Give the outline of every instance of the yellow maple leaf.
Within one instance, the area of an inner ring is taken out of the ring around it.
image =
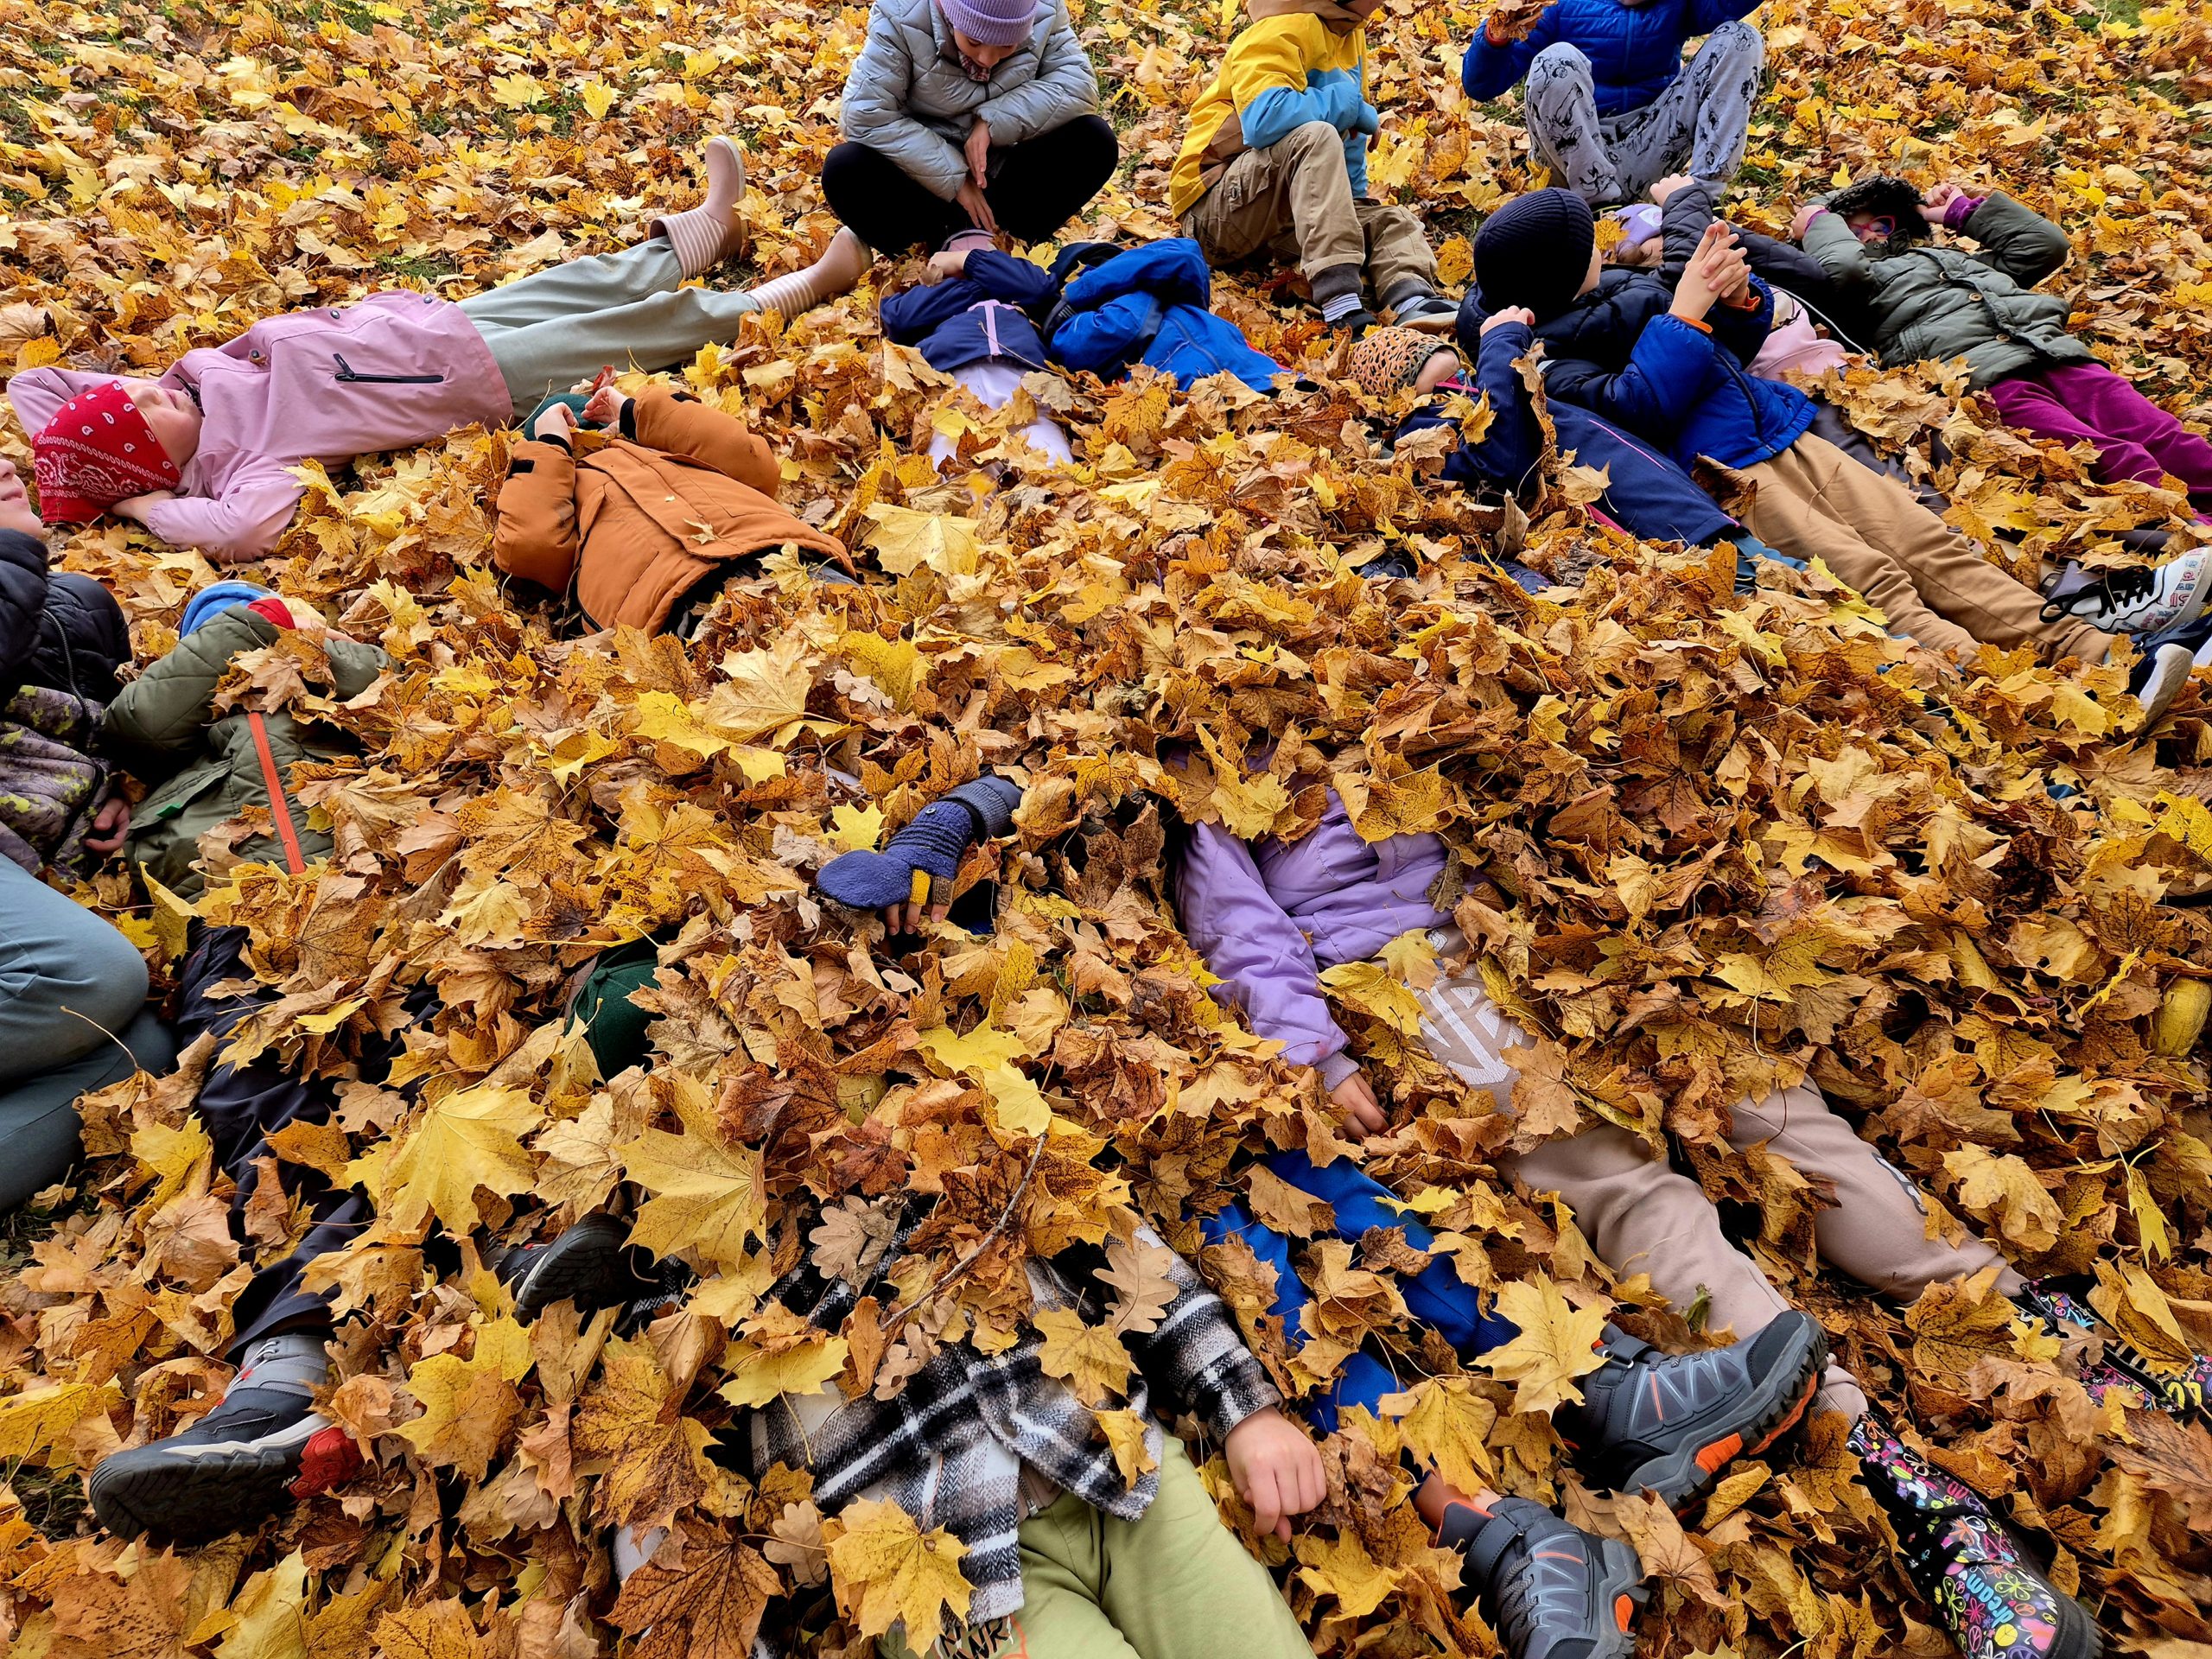
[[[453,1466],[470,1480],[482,1479],[522,1404],[514,1386],[529,1370],[532,1362],[528,1332],[509,1316],[478,1326],[471,1356],[464,1360],[448,1351],[420,1360],[408,1372],[407,1391],[425,1408],[423,1415],[400,1427],[397,1432],[431,1464]]]
[[[156,1122],[147,1122],[132,1131],[130,1147],[143,1171],[156,1176],[155,1186],[138,1201],[149,1210],[156,1210],[177,1195],[189,1189],[204,1190],[212,1169],[213,1141],[195,1113],[174,1129]]]
[[[1317,1593],[1336,1597],[1341,1616],[1359,1618],[1376,1610],[1396,1589],[1404,1575],[1404,1568],[1382,1567],[1372,1559],[1355,1535],[1346,1531],[1327,1539],[1303,1533],[1294,1539],[1294,1551],[1301,1564],[1298,1577]]]
[[[976,519],[879,503],[867,508],[866,516],[874,524],[865,537],[882,569],[903,576],[925,565],[947,577],[974,574],[978,563]]]
[[[2052,1249],[2065,1226],[2065,1217],[2055,1198],[2025,1161],[2012,1154],[1993,1154],[1980,1146],[1969,1145],[1943,1154],[1943,1167],[1957,1184],[1955,1193],[1961,1205],[1980,1220],[1995,1222],[2005,1239],[2025,1250],[2039,1253]]]
[[[728,654],[721,664],[724,680],[709,693],[703,712],[706,721],[715,729],[742,741],[766,737],[772,741],[784,741],[805,716],[807,701],[813,687],[812,673],[803,660],[807,648],[802,640],[791,637],[768,650],[752,650]]]
[[[760,1183],[762,1161],[757,1150],[723,1144],[702,1085],[683,1073],[672,1074],[677,1108],[686,1126],[681,1135],[652,1128],[616,1148],[628,1177],[654,1195],[639,1207],[632,1226],[632,1241],[664,1257],[690,1249],[717,1267],[735,1271],[743,1265],[747,1241],[765,1236],[766,1218]]]
[[[658,1526],[702,1496],[715,1473],[705,1455],[710,1435],[702,1423],[680,1411],[680,1391],[671,1387],[649,1342],[615,1338],[608,1343],[597,1379],[579,1404],[572,1434],[575,1452],[583,1459],[605,1462],[608,1470],[598,1491],[597,1512],[601,1520],[618,1525]]]
[[[71,1429],[91,1414],[112,1408],[121,1399],[120,1387],[111,1380],[97,1383],[74,1382],[24,1389],[0,1401],[0,1460],[30,1459],[49,1448],[63,1445]]]
[[[764,1407],[782,1395],[806,1395],[814,1394],[844,1369],[850,1344],[843,1338],[830,1338],[778,1302],[748,1324],[744,1338],[730,1346],[722,1363],[731,1379],[718,1391],[726,1401],[741,1407]]]
[[[535,1173],[535,1161],[517,1138],[543,1123],[543,1111],[528,1093],[485,1084],[446,1096],[425,1109],[381,1170],[366,1155],[347,1166],[348,1180],[369,1185],[402,1228],[418,1228],[432,1212],[455,1234],[470,1234],[481,1224],[474,1195],[480,1185],[503,1198],[528,1189]]]
[[[864,1498],[848,1504],[839,1516],[823,1523],[828,1562],[839,1606],[855,1622],[862,1637],[880,1637],[895,1624],[903,1624],[911,1649],[925,1649],[935,1642],[944,1614],[964,1620],[972,1592],[958,1566],[966,1548],[943,1527],[923,1533],[912,1518],[894,1504]]]
[[[1472,1493],[1493,1483],[1497,1472],[1485,1444],[1497,1415],[1490,1402],[1473,1393],[1463,1376],[1427,1378],[1409,1392],[1384,1397],[1376,1408],[1382,1415],[1398,1418],[1401,1434],[1407,1446],[1460,1491]]]
[[[885,817],[880,809],[873,805],[860,806],[844,803],[833,808],[831,841],[842,850],[870,850],[876,847],[881,836]]]
[[[1095,1420],[1105,1437],[1124,1484],[1130,1486],[1159,1466],[1148,1446],[1150,1427],[1143,1417],[1126,1408],[1097,1412]]]
[[[1344,962],[1321,973],[1320,982],[1335,998],[1379,1020],[1402,1034],[1410,1036],[1419,1033],[1421,1009],[1418,1000],[1381,963],[1371,961]]]
[[[1133,1362],[1117,1334],[1105,1326],[1090,1326],[1071,1308],[1041,1310],[1032,1321],[1042,1338],[1039,1363],[1046,1375],[1067,1380],[1072,1391],[1084,1405],[1096,1408],[1109,1398],[1125,1395]]]
[[[1502,1284],[1497,1292],[1497,1313],[1520,1328],[1514,1339],[1488,1351],[1477,1362],[1501,1380],[1516,1382],[1515,1412],[1548,1414],[1562,1403],[1580,1402],[1582,1395],[1573,1379],[1598,1369],[1605,1361],[1596,1348],[1607,1319],[1603,1309],[1573,1307],[1549,1276],[1535,1272],[1529,1279]]]

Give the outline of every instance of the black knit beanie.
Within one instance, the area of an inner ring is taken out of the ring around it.
[[[1481,226],[1474,240],[1475,272],[1481,303],[1490,312],[1525,305],[1542,321],[1566,311],[1573,302],[1587,272],[1595,241],[1594,214],[1586,201],[1576,192],[1554,187],[1519,197],[1493,213]]]

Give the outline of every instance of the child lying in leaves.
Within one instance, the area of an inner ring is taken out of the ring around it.
[[[740,565],[780,547],[798,550],[849,575],[850,557],[837,541],[788,513],[774,499],[781,474],[773,451],[736,417],[671,388],[656,386],[633,399],[607,385],[595,391],[577,411],[575,398],[550,399],[530,422],[530,439],[515,448],[497,503],[493,557],[500,568],[560,595],[570,594],[593,627],[625,625],[658,632],[705,607]]]
[[[15,375],[6,387],[18,419],[33,435],[41,514],[49,524],[87,522],[111,512],[221,562],[261,558],[283,536],[305,490],[291,470],[309,459],[334,462],[429,442],[458,426],[499,426],[610,363],[655,370],[690,359],[702,345],[733,339],[744,316],[768,308],[791,315],[851,288],[867,269],[866,249],[845,232],[810,269],[741,292],[679,285],[718,267],[741,243],[736,210],[746,187],[741,154],[726,139],[706,146],[707,198],[702,206],[655,221],[651,238],[622,253],[576,259],[453,304],[428,293],[397,292],[265,320],[223,346],[191,351],[156,380],[41,367]]]

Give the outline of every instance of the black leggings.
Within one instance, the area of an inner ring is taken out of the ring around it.
[[[984,193],[1001,228],[1020,242],[1046,240],[1090,202],[1119,164],[1118,142],[1110,126],[1096,115],[1084,115],[1020,144],[992,149],[992,177]],[[974,227],[959,203],[941,199],[884,154],[860,143],[837,144],[826,159],[822,181],[825,196],[838,218],[879,252],[897,257],[918,245],[934,250],[957,232]]]

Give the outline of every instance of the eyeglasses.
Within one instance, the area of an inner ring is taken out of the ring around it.
[[[1854,222],[1853,227],[1860,239],[1886,239],[1896,235],[1898,222],[1893,215],[1879,214],[1872,216],[1864,223]]]

